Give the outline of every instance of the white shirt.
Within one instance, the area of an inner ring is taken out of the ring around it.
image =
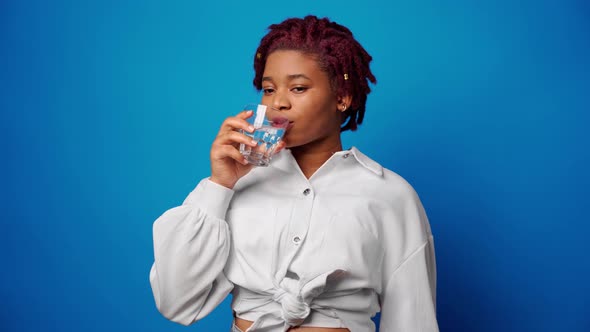
[[[232,191],[204,178],[181,206],[168,210],[153,225],[155,262],[150,273],[150,280],[157,307],[164,317],[187,326],[206,316],[232,291],[233,296],[232,307],[238,317],[255,322],[247,331],[285,331],[291,326],[345,327],[354,332],[372,332],[376,329],[370,318],[381,310],[380,332],[438,331],[435,309],[436,271],[433,238],[425,212],[415,191],[402,177],[382,167],[353,147],[350,151],[338,151],[307,180],[288,149],[275,156],[269,167],[258,167],[239,180]]]

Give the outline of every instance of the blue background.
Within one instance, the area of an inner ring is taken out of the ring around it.
[[[407,179],[419,193],[429,215],[436,242],[438,270],[438,315],[441,331],[590,331],[590,307],[588,240],[589,139],[587,133],[590,105],[590,5],[585,1],[395,1],[255,2],[230,4],[226,2],[86,1],[0,1],[0,100],[2,216],[0,250],[0,331],[227,331],[231,321],[229,299],[211,315],[188,329],[167,321],[156,311],[147,277],[153,259],[151,223],[168,208],[176,206],[209,171],[208,149],[222,120],[259,96],[251,85],[253,53],[267,26],[289,17],[312,13],[330,18],[349,27],[374,58],[373,70],[379,80],[369,98],[365,122],[358,132],[344,134],[345,148],[353,145]]]

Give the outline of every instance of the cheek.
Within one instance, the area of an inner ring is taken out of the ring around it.
[[[288,142],[292,142],[294,143],[312,140],[332,134],[335,132],[340,132],[341,119],[340,114],[336,114],[327,112],[320,116],[309,117],[304,119],[300,119],[286,134],[285,138]]]

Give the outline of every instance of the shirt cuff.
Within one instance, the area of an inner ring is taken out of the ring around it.
[[[203,183],[203,191],[201,192],[200,207],[208,214],[220,219],[225,220],[226,213],[234,193],[233,189],[230,189],[211,181],[207,178]]]

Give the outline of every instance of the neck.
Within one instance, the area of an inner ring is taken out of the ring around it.
[[[342,146],[339,134],[337,138],[326,142],[314,142],[301,146],[290,148],[292,154],[306,178],[310,178],[334,153],[342,150]]]

